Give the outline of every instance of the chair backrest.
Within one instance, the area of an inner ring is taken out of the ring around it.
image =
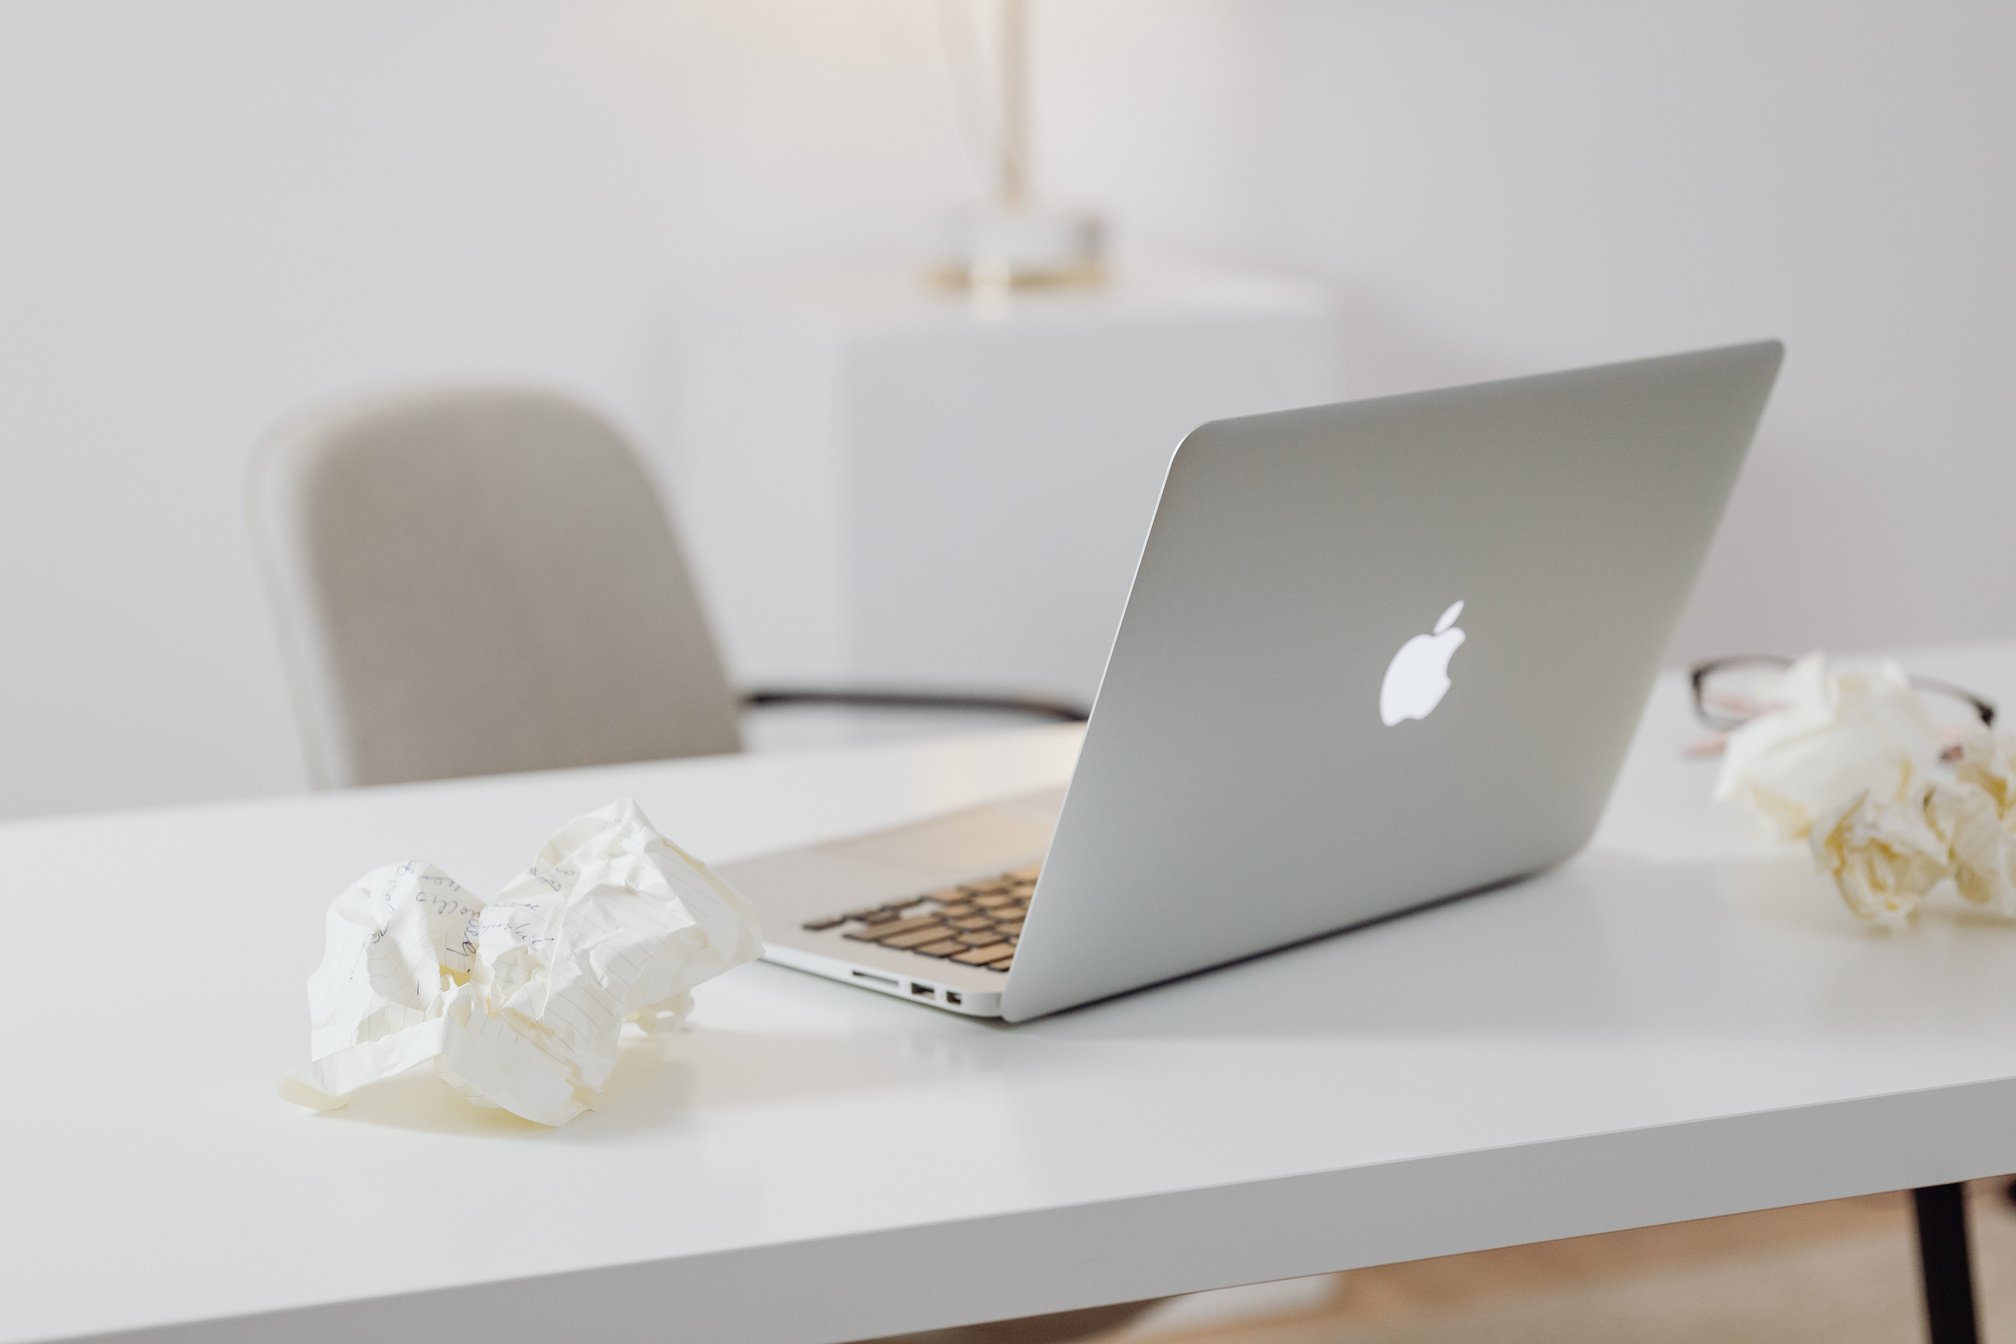
[[[530,388],[436,389],[351,402],[299,417],[274,431],[255,458],[250,485],[250,529],[276,622],[312,784],[335,787],[728,752],[740,748],[735,702],[663,503],[626,437],[602,418],[565,397]]]

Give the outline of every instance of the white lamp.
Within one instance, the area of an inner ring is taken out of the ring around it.
[[[993,292],[1035,285],[1084,284],[1099,279],[1103,226],[1094,214],[1039,208],[1029,200],[1027,17],[1025,0],[995,0],[997,43],[996,81],[997,111],[989,157],[994,189],[991,201],[951,215],[942,226],[934,273],[943,283]]]

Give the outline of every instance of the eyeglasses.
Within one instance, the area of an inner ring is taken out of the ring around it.
[[[1724,735],[1757,717],[1782,706],[1782,685],[1785,672],[1795,660],[1777,655],[1738,655],[1702,661],[1689,669],[1694,711],[1702,723]],[[1993,703],[1965,689],[1937,679],[1912,675],[1908,681],[1933,724],[1950,740],[1979,725],[1994,725],[1997,711]]]

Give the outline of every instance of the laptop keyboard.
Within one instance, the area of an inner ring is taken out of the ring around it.
[[[805,922],[803,928],[809,931],[838,931],[847,939],[1005,973],[1010,969],[1039,868],[1032,865],[959,885]]]

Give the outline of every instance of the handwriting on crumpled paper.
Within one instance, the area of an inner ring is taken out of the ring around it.
[[[616,1064],[620,1032],[626,1021],[657,1031],[683,1024],[693,987],[758,955],[761,935],[749,904],[701,863],[655,830],[634,802],[624,800],[570,822],[549,839],[530,868],[488,903],[430,864],[411,862],[372,871],[340,894],[327,913],[324,957],[309,981],[311,1063],[281,1080],[282,1096],[317,1109],[332,1109],[361,1088],[426,1064],[476,1104],[500,1107],[540,1124],[561,1125],[593,1104]]]

